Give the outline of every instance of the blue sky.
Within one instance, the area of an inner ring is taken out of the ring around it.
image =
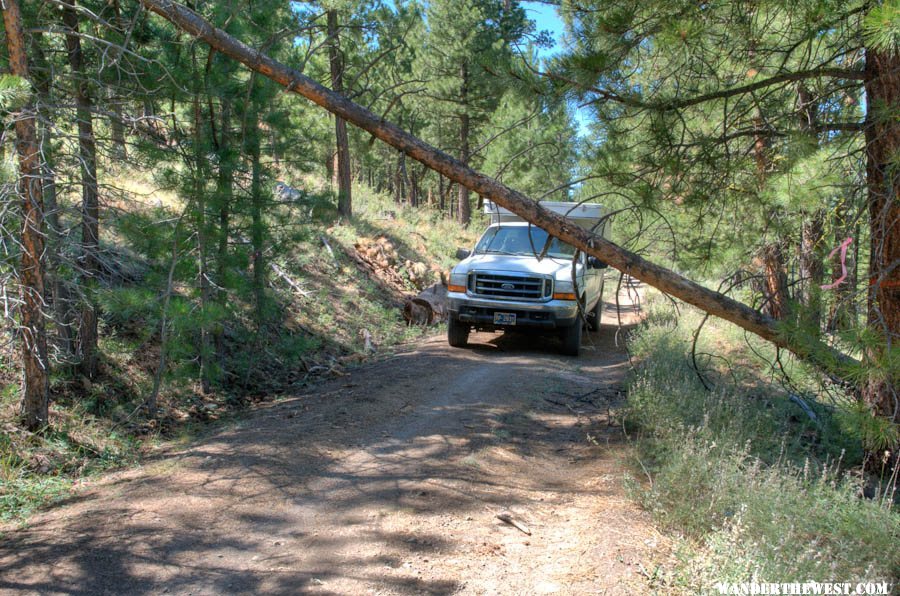
[[[528,18],[535,20],[537,31],[547,30],[551,32],[557,44],[549,50],[542,50],[540,55],[545,56],[560,52],[562,48],[562,38],[564,31],[564,25],[557,12],[556,7],[540,2],[521,2],[521,6],[525,9]]]
[[[539,57],[545,58],[564,51],[563,41],[564,25],[558,14],[556,7],[540,2],[521,2],[521,6],[525,9],[527,17],[535,21],[537,31],[549,30],[556,42],[555,47],[539,50]],[[585,137],[589,134],[588,123],[591,118],[590,112],[587,108],[577,109],[572,106],[579,137]]]

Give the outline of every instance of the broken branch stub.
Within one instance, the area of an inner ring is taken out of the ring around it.
[[[775,320],[721,293],[709,289],[598,236],[559,215],[552,213],[524,195],[477,171],[337,93],[330,90],[298,71],[282,64],[212,25],[195,12],[171,0],[141,0],[144,6],[191,35],[206,42],[213,48],[362,129],[421,163],[510,211],[588,254],[598,258],[615,268],[685,302],[747,330],[816,364],[830,373],[840,375],[842,366],[854,362],[851,358],[818,341],[780,333]]]

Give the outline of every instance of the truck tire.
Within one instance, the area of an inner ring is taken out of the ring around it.
[[[580,347],[582,336],[582,328],[583,324],[580,316],[573,325],[563,329],[561,336],[562,342],[561,352],[565,355],[578,357],[580,351]]]
[[[467,341],[470,330],[469,326],[460,322],[455,318],[451,316],[448,321],[448,342],[451,347],[467,347]]]

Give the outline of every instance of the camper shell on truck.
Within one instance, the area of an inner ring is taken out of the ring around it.
[[[448,339],[451,346],[462,347],[467,344],[469,334],[473,329],[493,331],[519,329],[536,330],[560,335],[563,353],[575,356],[579,354],[583,324],[595,331],[599,330],[605,263],[579,252],[577,258],[575,248],[555,238],[550,237],[548,233],[491,202],[486,202],[484,209],[492,221],[471,252],[463,251],[464,258],[451,272],[448,290]],[[603,205],[566,202],[542,202],[542,206],[603,237],[608,237],[610,223]]]

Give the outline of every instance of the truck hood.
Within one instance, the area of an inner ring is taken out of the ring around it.
[[[571,261],[567,259],[557,259],[546,257],[539,262],[534,256],[520,256],[493,254],[482,254],[472,256],[459,263],[454,270],[461,272],[467,272],[474,269],[479,269],[499,271],[510,271],[522,273],[542,274],[555,276],[559,271],[571,271]]]

